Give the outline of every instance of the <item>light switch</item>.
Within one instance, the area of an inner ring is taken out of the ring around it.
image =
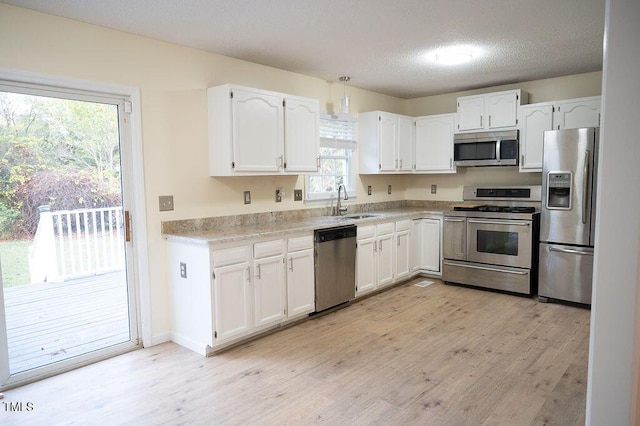
[[[388,185],[388,194],[391,194],[392,192],[392,186],[390,185]]]
[[[372,195],[372,186],[370,185],[368,185],[367,189],[367,193],[369,196]]]
[[[244,204],[251,204],[251,196],[250,191],[244,191]]]
[[[187,267],[185,262],[180,262],[180,277],[186,279],[187,277]]]
[[[302,201],[302,190],[300,189],[294,189],[294,201]]]
[[[436,194],[437,192],[437,186],[436,184],[432,184],[431,187],[431,194]]]

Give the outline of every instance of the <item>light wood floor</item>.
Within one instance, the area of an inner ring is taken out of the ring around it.
[[[414,281],[325,316],[314,319],[207,359],[171,343],[133,352],[65,374],[5,392],[3,403],[32,402],[32,411],[10,412],[0,403],[0,424],[134,424],[138,425],[211,424],[252,424],[508,425],[565,425],[584,424],[590,311],[578,308],[538,302],[532,299],[436,283],[423,289],[415,286]]]

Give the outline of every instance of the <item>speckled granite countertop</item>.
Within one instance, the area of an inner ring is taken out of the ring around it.
[[[432,202],[422,206],[413,206],[406,202],[402,202],[400,206],[394,205],[382,205],[380,209],[370,208],[375,206],[362,207],[343,216],[320,215],[318,211],[309,212],[310,210],[253,214],[226,217],[163,222],[162,227],[162,234],[168,240],[185,242],[195,244],[219,244],[266,237],[283,237],[294,233],[309,232],[320,229],[352,224],[363,226],[384,222],[418,218],[428,215],[440,215],[451,207],[449,202]],[[349,218],[355,215],[372,215],[365,218]]]

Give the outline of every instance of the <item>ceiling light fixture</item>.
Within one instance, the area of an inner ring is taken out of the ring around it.
[[[435,61],[443,65],[455,65],[460,64],[471,61],[473,58],[473,50],[469,48],[461,47],[453,47],[451,48],[445,48],[440,50],[435,53]]]
[[[350,114],[350,100],[346,93],[346,82],[350,82],[350,77],[348,76],[341,76],[340,78],[339,76],[339,81],[343,82],[343,90],[344,96],[340,101],[340,112],[343,114]]]

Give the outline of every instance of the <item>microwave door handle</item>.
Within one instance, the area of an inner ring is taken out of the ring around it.
[[[589,177],[589,171],[590,151],[586,149],[584,160],[583,192],[582,215],[582,223],[585,224],[587,223],[587,212],[589,189],[588,185],[590,180]]]
[[[502,140],[498,139],[496,141],[496,158],[497,162],[500,162],[501,160],[501,141]]]

